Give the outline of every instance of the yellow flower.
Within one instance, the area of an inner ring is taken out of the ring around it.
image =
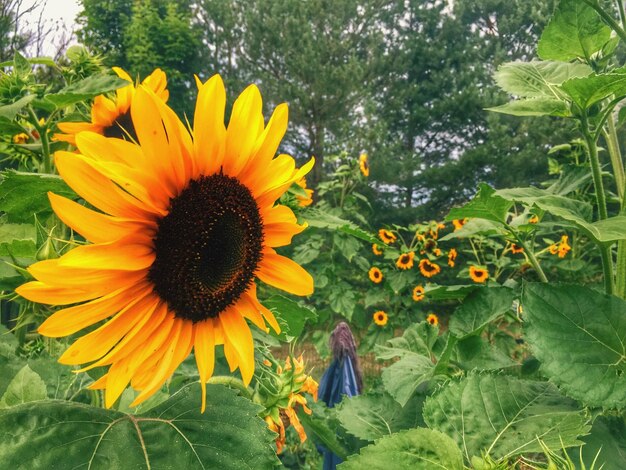
[[[458,255],[456,249],[452,248],[448,253],[448,263],[449,267],[454,267],[455,265],[455,261]]]
[[[29,138],[28,134],[24,133],[20,133],[13,136],[12,140],[14,144],[22,144],[26,143],[29,139]]]
[[[377,284],[383,281],[383,274],[381,270],[380,269],[376,267],[372,267],[369,271],[368,276],[369,274],[369,279],[373,282]]]
[[[537,215],[532,215],[529,220],[528,222],[531,224],[537,224],[539,221],[539,219]]]
[[[307,196],[296,195],[296,198],[300,207],[306,207],[312,204],[313,200],[313,196],[314,190],[307,188],[306,177],[303,177],[296,181],[295,183],[299,186],[306,192]],[[293,170],[296,171],[298,170]]]
[[[125,71],[118,67],[112,67],[116,74],[121,78],[128,81],[130,85],[117,89],[115,99],[110,99],[103,95],[96,96],[91,109],[91,122],[62,122],[57,125],[64,134],[55,134],[54,139],[68,142],[76,146],[76,136],[83,131],[89,131],[109,137],[126,138],[129,134],[135,141],[137,137],[135,119],[131,117],[130,109],[138,88],[136,88],[131,78]],[[166,89],[167,81],[165,73],[157,68],[141,83],[144,87],[152,91],[161,101],[166,102],[170,92]]]
[[[385,244],[389,244],[393,243],[397,240],[397,236],[392,232],[388,230],[384,229],[380,229],[378,233],[380,238]]]
[[[399,257],[396,262],[396,266],[402,270],[406,270],[412,268],[414,263],[414,259],[415,253],[411,251],[412,252],[401,254]]]
[[[511,248],[510,246],[511,253],[515,254],[519,254],[524,252],[524,251],[523,247],[519,246],[514,243],[511,243]]]
[[[479,283],[484,283],[488,279],[489,275],[487,270],[482,268],[471,265],[469,269],[469,273],[470,277],[474,282]]]
[[[368,177],[369,175],[369,170],[368,157],[367,153],[361,153],[360,157],[359,158],[359,164],[360,170],[363,175],[363,176]]]
[[[383,254],[382,248],[378,245],[377,244],[373,244],[372,246],[372,250],[375,255],[379,256]]]
[[[107,319],[105,323],[74,342],[59,359],[62,364],[91,364],[82,370],[109,365],[107,373],[90,387],[105,390],[105,406],[111,407],[129,383],[140,393],[130,406],[136,406],[157,392],[193,348],[202,386],[202,410],[206,399],[204,385],[213,374],[215,346],[222,345],[231,370],[239,369],[245,385],[250,382],[254,372],[254,345],[247,319],[266,332],[266,322],[276,331],[281,330],[271,311],[257,301],[255,279],[300,296],[313,293],[313,278],[293,261],[276,253],[274,248],[290,244],[292,236],[303,231],[291,209],[274,203],[290,186],[312,168],[313,159],[294,175],[294,160],[286,155],[274,156],[287,125],[287,106],[279,105],[265,127],[260,93],[255,85],[248,87],[235,102],[228,128],[223,125],[226,97],[221,77],[216,75],[199,87],[192,135],[159,96],[145,85],[136,89],[130,111],[139,144],[82,131],[76,135],[78,153],[56,152],[56,167],[64,181],[99,212],[57,195],[50,193],[51,204],[59,219],[92,243],[78,247],[58,259],[44,260],[27,268],[35,280],[18,287],[17,292],[30,301],[54,305],[72,305],[54,313],[39,328],[40,334],[51,337],[68,336]]]
[[[558,253],[559,249],[559,244],[551,244],[548,249],[550,254],[555,255]]]
[[[454,227],[454,231],[456,231],[458,230],[466,224],[468,220],[469,219],[466,218],[462,219],[454,219],[452,222]]]
[[[437,248],[434,248],[433,251],[433,255],[437,257],[441,256],[441,249]]]
[[[441,270],[440,266],[435,263],[433,263],[427,259],[422,259],[419,264],[419,268],[422,275],[428,278],[432,277],[440,272]]]
[[[560,258],[564,258],[571,249],[571,247],[568,243],[568,237],[567,235],[563,235],[559,244],[558,249],[558,257]]]
[[[269,414],[264,418],[270,430],[277,433],[278,437],[276,438],[277,454],[281,454],[284,449],[286,441],[285,428],[282,420],[279,415],[275,420]]]
[[[421,285],[416,285],[418,286],[414,287],[412,296],[413,300],[417,302],[423,300],[425,296],[424,293],[424,287]]]
[[[376,311],[373,315],[373,319],[375,324],[379,326],[384,326],[386,325],[388,320],[388,316],[385,312],[381,310],[382,311]]]
[[[439,320],[436,314],[432,313],[431,313],[427,316],[426,320],[428,323],[434,326],[438,325],[439,324]]]

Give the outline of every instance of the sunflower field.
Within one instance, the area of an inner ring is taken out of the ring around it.
[[[423,469],[567,469],[622,470],[626,468],[626,116],[626,18],[623,1],[472,2],[340,0],[325,29],[310,16],[326,2],[206,2],[136,1],[115,31],[105,26],[115,4],[83,0],[81,41],[53,59],[29,54],[10,41],[0,42],[0,198],[0,469]],[[198,62],[192,44],[207,46],[212,70],[186,70]],[[266,77],[298,76],[312,86],[280,85]],[[193,22],[210,18],[211,34],[200,40]],[[454,25],[462,24],[474,42],[462,45]],[[120,30],[128,41],[103,47],[105,33],[116,39]],[[371,98],[359,100],[360,80],[372,87]],[[326,65],[313,72],[309,67],[321,56]],[[300,53],[277,57],[289,44]],[[340,42],[329,48],[329,36],[339,31]],[[251,40],[258,48],[231,46]]]

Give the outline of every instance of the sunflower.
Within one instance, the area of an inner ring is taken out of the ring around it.
[[[440,266],[434,263],[427,259],[422,259],[419,264],[419,268],[422,275],[428,278],[432,277],[440,272],[441,270]]]
[[[568,243],[568,237],[567,235],[563,235],[560,242],[559,243],[557,253],[558,251],[558,257],[560,258],[564,258],[571,249],[571,247]]]
[[[359,158],[359,167],[361,172],[363,176],[368,177],[369,175],[369,170],[368,157],[367,153],[361,153],[360,157]]]
[[[306,176],[305,178],[304,176],[297,181],[295,183],[306,192],[306,196],[300,195],[296,195],[296,198],[300,207],[306,207],[312,204],[313,200],[313,196],[314,190],[307,188]]]
[[[548,248],[550,254],[555,255],[559,252],[559,244],[557,243],[550,245]]]
[[[524,248],[514,243],[511,243],[511,248],[510,246],[511,253],[515,254],[519,254],[524,252]]]
[[[374,255],[379,256],[383,254],[382,248],[377,244],[373,244],[372,246],[372,250],[374,254]]]
[[[452,220],[453,225],[454,227],[454,231],[456,231],[460,229],[466,224],[468,220],[467,218],[462,218],[464,219],[456,219]]]
[[[76,139],[78,132],[89,131],[109,137],[125,138],[129,134],[134,140],[138,138],[133,125],[135,120],[131,119],[130,108],[136,93],[136,89],[130,76],[122,68],[112,67],[116,74],[124,80],[129,81],[130,85],[120,88],[116,92],[115,99],[110,99],[103,95],[96,96],[91,109],[91,122],[62,122],[57,124],[63,134],[54,134],[54,140],[64,141],[76,145]],[[148,88],[165,103],[169,97],[169,92],[166,88],[167,84],[166,74],[161,70],[157,68],[141,84]]]
[[[373,315],[373,319],[375,324],[379,326],[384,326],[386,325],[388,320],[388,316],[385,312],[381,310],[382,311],[376,311]]]
[[[21,133],[14,135],[12,138],[13,143],[16,144],[25,144],[29,139],[29,135],[25,133]]]
[[[484,283],[488,279],[489,275],[487,270],[483,268],[477,267],[472,265],[469,269],[469,273],[470,277],[474,282],[479,283]]]
[[[411,251],[412,252],[401,254],[399,257],[396,262],[396,266],[401,269],[403,270],[407,270],[412,268],[414,263],[414,259],[415,253]]]
[[[452,248],[448,253],[448,263],[449,267],[454,267],[455,265],[455,261],[458,255],[456,249]]]
[[[369,279],[373,282],[377,284],[383,281],[383,274],[381,270],[380,269],[376,267],[372,267],[369,271],[368,276],[369,274]]]
[[[393,243],[397,240],[397,236],[392,232],[388,230],[384,229],[380,229],[378,233],[380,238],[385,244],[389,244]]]
[[[532,215],[529,220],[528,222],[531,224],[537,224],[539,221],[539,219],[537,215]]]
[[[255,368],[253,339],[246,318],[266,332],[266,322],[277,332],[281,329],[272,313],[257,300],[255,279],[297,295],[312,294],[313,278],[293,261],[276,253],[274,248],[289,244],[293,236],[303,230],[290,208],[273,204],[290,186],[312,169],[313,159],[296,173],[292,156],[274,156],[287,125],[287,105],[280,104],[265,127],[261,99],[257,86],[250,85],[235,102],[228,127],[224,127],[225,88],[218,74],[199,86],[192,135],[151,87],[138,86],[129,111],[139,144],[84,131],[75,135],[78,153],[56,152],[55,159],[58,172],[77,194],[100,211],[92,210],[63,197],[50,193],[52,208],[64,223],[93,243],[78,247],[59,258],[38,262],[28,267],[35,280],[19,287],[16,292],[31,301],[55,305],[73,305],[56,312],[39,327],[40,334],[52,337],[68,336],[108,318],[104,324],[74,342],[59,359],[62,364],[88,364],[83,370],[99,366],[109,366],[106,374],[92,385],[92,389],[105,389],[105,406],[110,407],[129,384],[140,393],[130,406],[136,406],[158,390],[193,349],[202,385],[202,410],[206,400],[205,384],[213,374],[215,345],[222,345],[232,372],[239,367],[244,384],[250,383]]]
[[[417,302],[423,300],[425,296],[424,293],[424,287],[421,285],[416,285],[418,286],[414,287],[412,296],[413,300]]]
[[[428,323],[434,326],[438,325],[439,324],[439,320],[436,314],[432,313],[431,313],[427,316],[426,320]]]
[[[442,250],[438,248],[434,248],[432,252],[434,256],[438,257],[441,256]]]

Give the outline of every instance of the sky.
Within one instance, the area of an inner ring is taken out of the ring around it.
[[[75,29],[75,19],[81,8],[80,4],[78,0],[23,0],[23,9],[35,6],[34,10],[23,17],[24,22],[30,24],[32,29],[35,29],[40,16],[45,23],[47,27],[52,29],[50,34],[41,45],[40,55],[45,56],[54,56],[58,48],[58,44],[64,41]],[[71,38],[68,46],[77,43],[76,38]],[[33,55],[38,51],[29,51],[29,55]]]

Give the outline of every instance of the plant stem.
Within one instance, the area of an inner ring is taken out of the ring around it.
[[[622,28],[626,28],[626,14],[624,8],[623,1],[621,0],[616,0],[618,10],[622,26]]]
[[[541,282],[547,283],[549,282],[534,253],[528,248],[520,235],[510,226],[506,224],[507,229],[516,239],[520,245],[524,249],[524,253],[527,255]]]
[[[44,169],[44,173],[48,174],[52,174],[52,162],[50,152],[50,146],[47,133],[47,125],[41,126],[38,121],[36,113],[33,110],[29,105],[29,113],[32,119],[32,123],[35,128],[39,134],[42,146],[43,161]]]
[[[625,175],[622,157],[617,138],[616,130],[613,118],[609,117],[607,121],[607,129],[602,131],[607,144],[608,151],[610,156],[618,194],[620,201],[624,198],[625,181]]]
[[[616,33],[622,40],[626,42],[626,31],[617,23],[613,17],[602,8],[596,0],[582,0],[587,4],[593,8],[602,18]],[[621,10],[620,15],[621,17]]]
[[[241,380],[231,376],[214,376],[209,379],[207,383],[212,384],[218,384],[226,386],[240,391],[242,395],[250,399],[252,398],[252,394],[248,388],[244,384]]]

